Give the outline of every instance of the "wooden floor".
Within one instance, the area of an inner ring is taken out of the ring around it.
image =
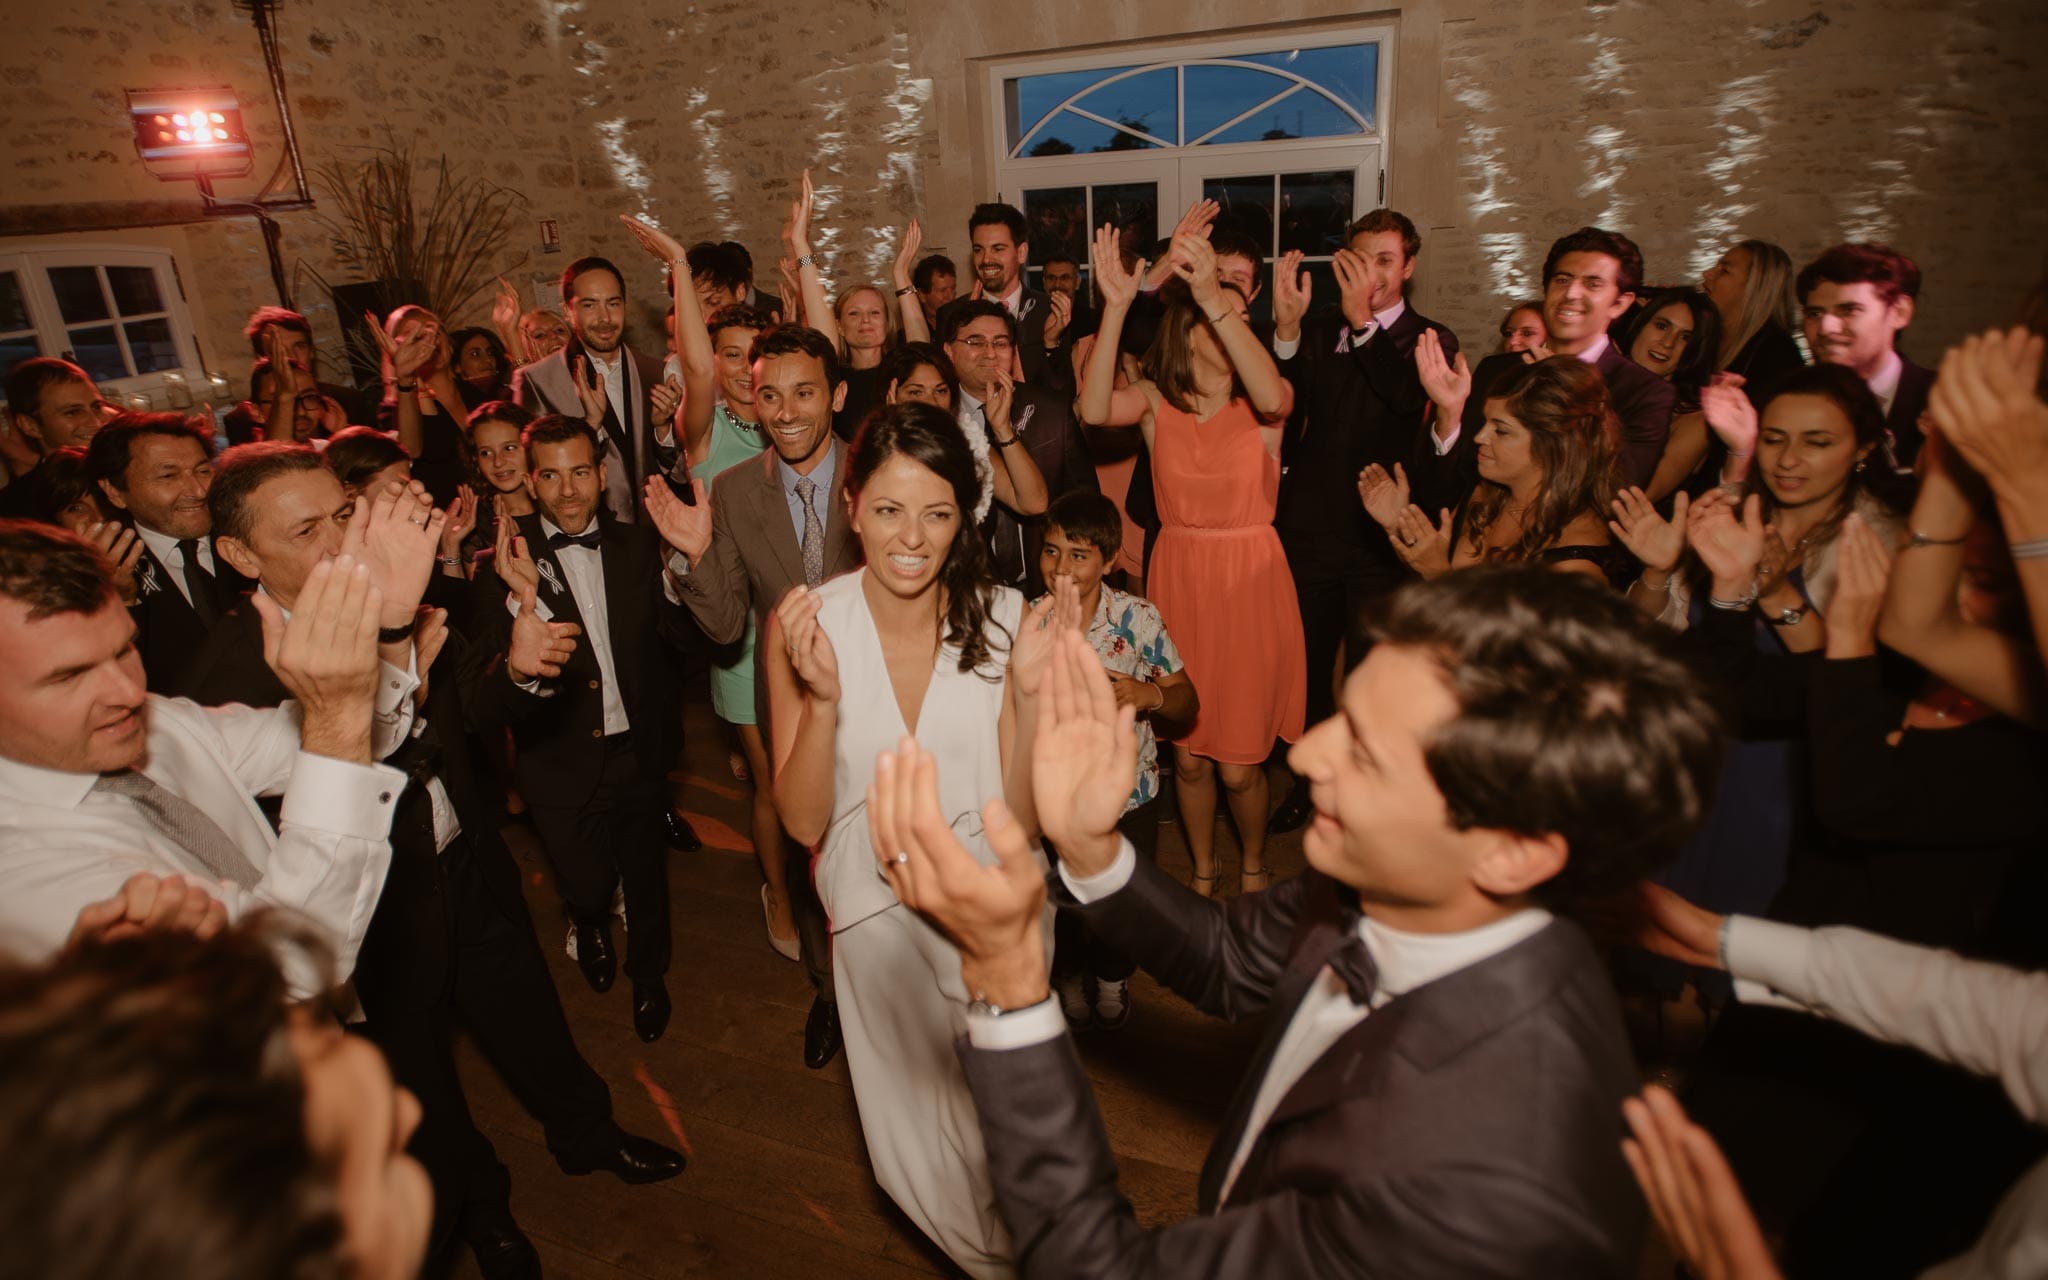
[[[661,1138],[689,1154],[679,1179],[629,1188],[608,1175],[566,1177],[546,1153],[540,1129],[471,1046],[460,1046],[460,1059],[473,1111],[513,1174],[513,1211],[542,1254],[550,1277],[887,1277],[956,1274],[947,1262],[893,1207],[871,1180],[844,1055],[819,1072],[802,1064],[803,1023],[813,995],[801,969],[768,948],[759,900],[760,877],[745,834],[747,789],[730,775],[723,732],[700,702],[691,708],[685,767],[677,776],[678,800],[707,846],[699,854],[671,854],[675,947],[669,982],[675,1014],[663,1039],[644,1046],[631,1030],[629,982],[594,994],[560,947],[562,913],[536,842],[523,825],[507,829],[578,1044],[612,1089],[616,1117],[627,1130]],[[1133,980],[1134,1016],[1116,1035],[1090,1034],[1080,1043],[1120,1168],[1121,1186],[1146,1224],[1192,1214],[1199,1165],[1260,1032],[1256,1025],[1227,1026],[1203,1017],[1140,974]],[[1177,827],[1162,831],[1161,865],[1184,879],[1191,869]],[[1302,866],[1299,834],[1274,842],[1267,855],[1281,876]],[[1227,892],[1235,891],[1237,850],[1226,818],[1217,838]],[[465,1251],[453,1274],[477,1274]]]

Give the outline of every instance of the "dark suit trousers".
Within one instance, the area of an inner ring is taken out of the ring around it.
[[[794,920],[798,930],[801,956],[807,977],[819,998],[829,1003],[835,1001],[829,918],[816,891],[810,850],[784,837],[785,879]]]
[[[1077,911],[1061,910],[1055,916],[1054,972],[1062,975],[1079,972],[1103,982],[1125,980],[1137,969],[1134,958],[1090,928]],[[1118,831],[1131,841],[1137,857],[1148,862],[1156,861],[1159,826],[1164,805],[1163,795],[1157,795],[1139,808],[1125,813],[1118,823]]]
[[[582,926],[602,925],[610,915],[615,887],[622,886],[628,925],[624,969],[635,982],[657,983],[669,969],[671,932],[666,855],[657,820],[666,798],[642,770],[628,733],[604,738],[599,780],[592,794],[577,806],[544,803],[527,789],[528,808],[573,921]]]
[[[1369,643],[1365,625],[1373,608],[1408,579],[1405,569],[1336,539],[1281,529],[1280,536],[1296,587],[1306,649],[1307,690],[1306,725],[1313,726],[1335,713],[1332,679],[1340,642],[1343,646],[1347,673],[1362,660]]]

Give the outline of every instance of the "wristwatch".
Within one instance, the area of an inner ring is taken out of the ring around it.
[[[1809,604],[1802,603],[1799,607],[1789,607],[1782,609],[1775,614],[1766,616],[1766,620],[1776,626],[1787,627],[1797,625],[1806,617],[1811,608]]]

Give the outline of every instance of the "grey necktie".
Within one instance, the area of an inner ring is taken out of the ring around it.
[[[801,542],[801,557],[806,586],[816,587],[824,577],[823,529],[814,504],[816,482],[807,476],[796,479],[795,489],[803,508],[803,530]]]
[[[238,847],[202,810],[138,772],[101,774],[93,790],[126,797],[142,815],[165,836],[186,851],[218,878],[231,880],[244,889],[252,889],[262,876]]]

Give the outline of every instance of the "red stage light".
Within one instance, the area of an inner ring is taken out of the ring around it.
[[[249,173],[254,155],[237,100],[229,88],[179,90],[129,90],[129,107],[138,154],[149,171],[164,179],[229,176]]]

